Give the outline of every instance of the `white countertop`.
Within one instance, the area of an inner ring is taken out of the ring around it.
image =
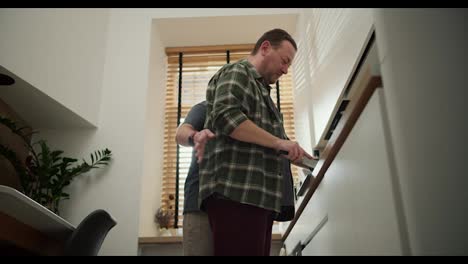
[[[75,227],[64,219],[54,213],[17,190],[8,186],[0,185],[0,212],[10,216],[32,227],[37,230],[49,235],[60,240],[66,239],[75,229]]]

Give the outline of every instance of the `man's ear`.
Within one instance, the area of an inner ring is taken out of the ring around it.
[[[271,43],[267,40],[263,41],[260,47],[261,55],[265,56],[270,50],[272,46],[271,47]]]

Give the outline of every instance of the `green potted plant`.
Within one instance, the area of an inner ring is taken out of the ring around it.
[[[29,154],[25,162],[19,160],[15,152],[6,146],[0,144],[0,155],[7,159],[11,163],[18,175],[23,189],[24,194],[59,215],[59,204],[61,200],[69,199],[69,194],[64,192],[64,188],[70,184],[76,177],[93,169],[107,165],[111,158],[111,152],[108,148],[91,153],[91,162],[89,163],[84,160],[79,164],[77,159],[63,156],[63,151],[59,150],[51,150],[48,146],[46,140],[40,140],[32,145],[28,137],[23,131],[25,127],[18,128],[16,123],[6,117],[0,116],[0,123],[10,129],[12,133],[16,134],[23,139],[25,146],[29,149]]]

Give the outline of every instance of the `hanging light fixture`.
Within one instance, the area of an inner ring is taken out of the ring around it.
[[[0,85],[13,85],[15,82],[15,80],[11,77],[7,75],[0,73]]]

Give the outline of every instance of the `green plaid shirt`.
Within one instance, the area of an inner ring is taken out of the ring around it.
[[[282,191],[281,158],[275,150],[258,145],[236,140],[228,136],[235,128],[248,119],[255,123],[259,127],[280,138],[286,139],[282,119],[279,112],[271,99],[270,94],[271,86],[263,84],[262,78],[251,63],[245,60],[223,66],[209,81],[206,97],[207,101],[207,112],[205,127],[213,131],[218,136],[206,144],[203,160],[200,164],[200,192],[199,199],[200,203],[212,194],[216,193],[232,200],[274,211],[280,212]]]

